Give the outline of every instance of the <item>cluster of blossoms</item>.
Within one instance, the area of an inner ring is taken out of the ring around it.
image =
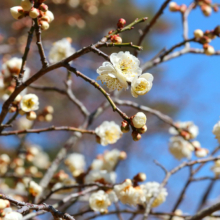
[[[0,219],[3,220],[22,220],[23,218],[23,216],[19,213],[17,212],[12,210],[12,208],[10,208],[10,202],[7,200],[0,199]]]
[[[187,122],[179,122],[175,123],[176,127],[177,128],[172,127],[169,129],[169,133],[173,135],[175,135],[174,136],[170,138],[169,147],[169,149],[172,155],[176,158],[180,160],[180,159],[185,158],[190,159],[192,155],[193,150],[194,151],[196,156],[199,157],[206,157],[209,151],[206,149],[201,147],[200,143],[198,141],[194,141],[190,142],[189,140],[196,138],[199,132],[198,128],[193,122],[189,121]]]
[[[41,27],[42,30],[47,30],[49,27],[49,23],[50,23],[54,20],[54,16],[52,12],[48,10],[48,6],[42,2],[46,1],[44,0],[39,0],[36,4],[34,0],[22,0],[21,2],[21,6],[16,6],[11,8],[10,10],[13,17],[13,18],[18,19],[20,19],[26,16],[30,16],[33,19],[38,19],[38,23]]]

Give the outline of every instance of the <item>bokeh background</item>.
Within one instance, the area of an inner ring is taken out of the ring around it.
[[[131,100],[161,111],[177,121],[192,121],[200,128],[200,133],[197,139],[203,147],[207,148],[211,151],[218,145],[212,133],[213,126],[219,120],[220,108],[220,90],[219,63],[220,57],[197,54],[188,54],[162,64],[149,70],[155,78],[152,90],[146,95],[137,99],[132,97],[129,90],[122,92],[120,99]],[[96,42],[110,30],[115,28],[119,18],[125,18],[128,24],[138,17],[152,17],[164,1],[160,0],[155,1],[133,0],[46,0],[50,10],[55,14],[55,19],[48,30],[43,32],[42,39],[47,55],[54,41],[67,37],[71,37],[73,47],[77,50],[92,43]],[[85,134],[81,141],[74,147],[73,151],[83,153],[89,165],[96,155],[103,152],[107,149],[117,148],[126,151],[128,155],[127,160],[123,161],[118,168],[118,181],[122,181],[126,178],[131,178],[139,172],[143,172],[147,174],[148,181],[162,181],[164,174],[162,170],[153,163],[154,158],[170,170],[180,163],[170,155],[168,148],[169,135],[168,126],[152,115],[148,114],[148,130],[139,142],[134,142],[129,134],[125,134],[116,144],[105,147],[95,143],[95,138]],[[20,0],[1,0],[0,5],[0,52],[1,62],[15,56],[22,58],[28,30],[32,21],[28,18],[17,21],[12,19],[9,8],[20,4]],[[182,41],[182,26],[180,13],[172,13],[167,9],[145,39],[143,44],[144,50],[140,52],[139,57],[142,64],[153,57],[164,47],[169,48],[173,45]],[[76,107],[69,102],[68,98],[57,93],[36,91],[30,88],[28,92],[34,92],[39,96],[41,110],[47,105],[52,105],[55,110],[53,122],[48,123],[36,122],[35,127],[46,127],[50,125],[79,126],[83,121],[83,117]],[[25,140],[39,145],[47,151],[52,159],[70,136],[71,132],[50,132],[39,134],[28,134]],[[77,98],[81,100],[91,112],[106,100],[99,92],[81,79],[73,76],[73,82],[72,89]],[[189,15],[189,36],[193,37],[194,29],[210,30],[219,25],[220,19],[219,13],[214,13],[209,17],[205,17],[200,10],[196,9]],[[184,169],[171,178],[167,186],[169,195],[166,202],[156,209],[169,211],[171,210],[188,176],[189,169]],[[197,207],[203,191],[209,185],[208,180],[194,183],[189,187],[184,201],[180,207],[185,213],[193,213]],[[85,74],[94,79],[97,77],[96,69],[101,65],[103,59],[94,54],[90,53],[74,61],[73,65]],[[63,68],[49,73],[36,82],[37,85],[55,86],[65,88],[64,81],[66,77],[66,72]],[[20,144],[20,139],[14,136],[0,137],[0,151],[14,155],[16,149]],[[40,60],[34,38],[27,64],[33,74],[39,69]],[[109,108],[91,125],[92,130],[105,120],[113,120],[120,124],[121,118]],[[138,40],[139,30],[146,26],[146,22],[135,26],[135,30],[121,34],[123,42],[131,42],[135,44]],[[210,195],[210,201],[215,201],[220,194],[219,186],[217,182]],[[212,164],[210,162],[197,176],[206,175],[213,176],[210,170]],[[103,50],[108,54],[122,50],[129,50],[125,48],[108,48]],[[129,115],[133,115],[137,110],[121,107]],[[220,49],[218,38],[210,44],[216,49]],[[190,4],[191,0],[177,0],[178,4]],[[195,47],[200,48],[203,46],[196,44],[191,44]],[[117,219],[112,216],[107,219]]]

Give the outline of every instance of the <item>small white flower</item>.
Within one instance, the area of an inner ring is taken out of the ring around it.
[[[87,176],[85,178],[85,183],[93,183],[98,182],[104,184],[114,184],[116,181],[116,173],[112,171],[113,172],[108,172],[105,170],[91,170]]]
[[[140,62],[135,56],[134,56],[127,51],[128,52],[123,52],[115,53],[111,54],[110,57],[111,63],[109,62],[105,62],[97,69],[97,73],[100,75],[97,77],[97,80],[101,80],[102,83],[106,83],[107,86],[110,91],[116,90],[127,89],[128,85],[128,82],[132,82],[135,76],[139,76],[140,75],[142,71],[140,67],[139,68]]]
[[[29,193],[33,195],[34,196],[38,196],[42,191],[42,187],[35,182],[33,181],[29,181],[27,186],[29,190]]]
[[[220,121],[219,121],[214,125],[213,130],[214,131],[212,131],[215,136],[215,137],[218,141],[220,144]]]
[[[146,125],[147,118],[145,114],[142,112],[138,112],[134,117],[132,120],[133,126],[136,128],[141,128],[145,125]]]
[[[24,11],[22,7],[20,6],[16,6],[11,8],[10,7],[10,11],[13,18],[17,20],[24,17]]]
[[[166,197],[168,194],[166,188],[158,189],[160,188],[160,184],[156,182],[149,182],[140,186],[143,191],[144,195],[146,199],[146,202],[149,202],[151,198],[156,196],[156,197],[152,205],[152,207],[156,207],[160,205],[161,203],[165,202],[166,198]]]
[[[176,122],[175,124],[178,128],[183,129],[185,129],[189,131],[190,135],[190,139],[193,139],[197,137],[199,133],[199,129],[198,126],[196,126],[192,121],[189,121],[185,122]],[[170,127],[169,132],[170,134],[174,135],[178,135],[178,131],[173,127]]]
[[[73,153],[69,155],[68,156],[65,161],[65,163],[68,167],[72,173],[74,175],[72,176],[77,176],[84,171],[84,170],[86,166],[85,157],[81,154],[77,153]]]
[[[211,170],[216,174],[214,175],[219,176],[220,174],[220,159],[218,160],[216,160],[214,164],[215,165],[211,167]]]
[[[131,83],[131,92],[132,96],[136,98],[140,95],[144,95],[150,91],[152,87],[153,83],[152,85],[153,79],[153,75],[149,73],[146,73],[144,74],[139,77],[138,76],[134,77],[134,78]]]
[[[101,141],[101,145],[105,146],[109,144],[113,144],[117,142],[117,141],[122,135],[122,133],[119,125],[117,125],[114,121],[108,122],[109,121],[104,121],[100,126],[95,129],[95,131],[96,135],[100,137]]]
[[[72,48],[71,43],[69,38],[63,38],[63,39],[58,41],[54,43],[52,48],[51,49],[49,53],[49,59],[51,63],[55,63],[60,61],[66,58],[71,55],[76,51],[74,50],[76,49]]]
[[[140,187],[134,187],[132,186],[132,182],[130,179],[126,179],[122,184],[119,184],[114,186],[114,190],[116,194],[120,201],[124,204],[134,205],[134,206],[138,204],[142,204],[144,201],[143,192]]]
[[[7,212],[5,216],[5,217],[2,218],[2,220],[22,220],[23,218],[23,216],[19,213],[15,211],[14,211],[10,210],[12,211]]]
[[[97,191],[99,192],[92,193],[89,199],[90,208],[95,211],[103,213],[107,211],[109,205],[110,207],[111,203],[111,202],[107,193],[106,193],[102,190]]]
[[[194,150],[193,146],[181,137],[179,136],[175,136],[171,138],[170,137],[169,148],[169,149],[172,155],[179,160],[183,158],[187,158],[190,159],[191,157],[192,151]]]
[[[23,96],[21,101],[20,104],[21,108],[24,112],[28,112],[37,110],[39,107],[39,102],[38,97],[34,94],[28,94]]]
[[[23,11],[28,11],[33,7],[33,3],[29,0],[22,0],[21,3],[21,7],[25,10]]]

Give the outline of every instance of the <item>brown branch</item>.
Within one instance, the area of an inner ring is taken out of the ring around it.
[[[36,90],[42,90],[40,91],[51,92],[53,91],[57,92],[61,94],[66,94],[66,91],[62,89],[55,87],[40,86],[38,85],[29,85],[29,88]]]

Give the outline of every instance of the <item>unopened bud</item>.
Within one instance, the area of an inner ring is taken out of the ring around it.
[[[136,128],[142,128],[146,123],[147,119],[146,115],[142,112],[138,112],[137,114],[131,117],[131,121],[132,125]]]
[[[25,173],[25,168],[23,167],[19,167],[15,168],[15,173],[20,176],[23,176]]]
[[[204,51],[204,53],[207,55],[213,55],[215,52],[214,46],[213,48],[211,45],[205,44],[203,45]]]
[[[113,30],[112,30],[108,32],[109,35],[113,33],[115,31]]]
[[[13,102],[13,104],[17,104],[21,101],[22,97],[20,94],[18,95],[17,95]]]
[[[214,34],[218,36],[220,35],[220,25],[218,26],[214,29]]]
[[[21,7],[25,10],[23,11],[28,11],[33,7],[33,3],[29,0],[22,0],[21,3]]]
[[[147,130],[147,126],[145,124],[142,128],[138,129],[138,132],[141,134],[145,133]]]
[[[52,121],[53,117],[53,115],[51,114],[47,114],[45,117],[45,121],[48,122]]]
[[[133,179],[134,181],[139,182],[144,182],[147,178],[146,174],[144,173],[138,173]]]
[[[35,8],[32,8],[29,13],[29,16],[34,19],[38,17],[40,14],[39,10]]]
[[[198,29],[197,28],[194,32],[194,36],[195,38],[199,38],[203,37],[204,34],[202,30]]]
[[[200,38],[199,42],[202,44],[206,44],[211,42],[211,39],[209,38],[210,37],[204,36]]]
[[[123,28],[126,23],[126,20],[122,18],[120,18],[117,24],[118,29],[119,28]]]
[[[48,6],[47,5],[43,3],[43,5],[42,3],[39,7],[39,11],[40,10],[44,12],[48,11]]]
[[[54,20],[54,16],[52,12],[48,10],[45,12],[45,16],[49,17],[49,23],[50,23]]]
[[[213,8],[214,12],[218,12],[219,10],[218,6],[216,4]]]
[[[129,132],[130,128],[129,127],[129,123],[125,120],[121,122],[121,130],[124,134],[125,133]]]
[[[13,18],[17,20],[23,18],[25,16],[23,8],[20,6],[16,6],[11,8],[10,7],[10,11]]]
[[[38,172],[38,168],[34,166],[32,166],[26,171],[29,173],[33,175],[36,175]]]
[[[172,12],[176,12],[180,10],[180,6],[175,2],[170,2],[169,6],[169,10]]]
[[[41,19],[39,23],[41,26],[42,31],[43,30],[47,30],[49,27],[49,23],[46,21],[42,20]]]
[[[201,8],[202,11],[205,16],[210,16],[211,12],[212,14],[212,10],[211,6],[207,5],[202,5]]]
[[[185,13],[186,9],[187,11],[187,6],[184,4],[183,3],[180,7],[180,12]]]
[[[36,113],[33,111],[31,111],[26,114],[26,118],[29,120],[35,120],[37,117]]]
[[[44,109],[45,112],[51,114],[53,114],[54,110],[55,109],[51,106],[46,106]]]
[[[119,157],[120,160],[125,160],[127,157],[127,153],[125,151],[121,151]]]
[[[209,152],[208,149],[203,148],[199,148],[195,150],[195,155],[198,157],[206,157],[207,156]]]
[[[122,38],[118,35],[112,35],[111,37],[111,41],[114,43],[122,43]]]
[[[132,133],[132,137],[134,141],[139,141],[141,138],[141,134],[136,131],[133,131]]]
[[[11,108],[10,106],[9,112],[12,113],[16,112],[17,108],[18,107],[13,106]]]

